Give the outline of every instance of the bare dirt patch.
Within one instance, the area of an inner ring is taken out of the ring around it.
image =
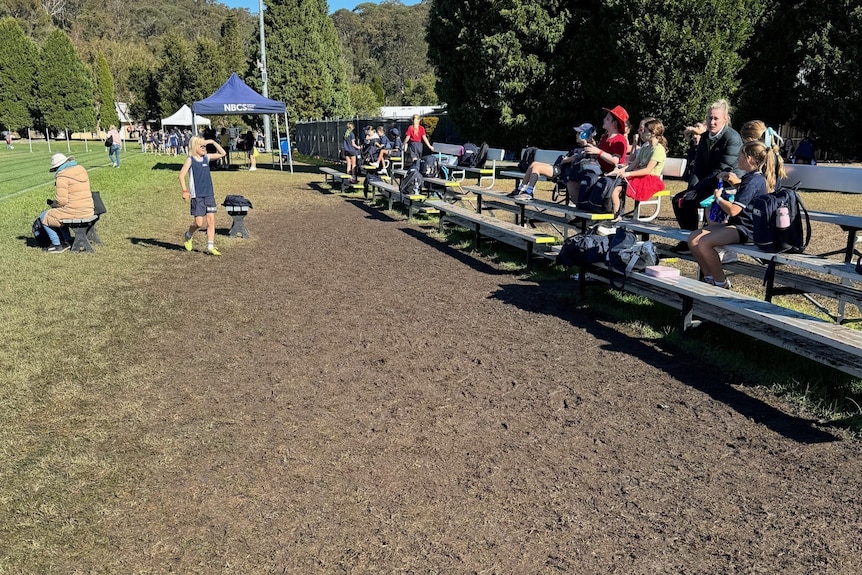
[[[305,184],[282,203],[259,201],[247,221],[254,238],[225,247],[220,259],[168,249],[143,291],[164,300],[170,314],[121,352],[137,379],[128,396],[104,398],[125,425],[104,447],[128,478],[103,511],[104,557],[74,561],[82,571],[169,573],[851,573],[862,570],[862,503],[858,497],[862,444],[797,415],[780,401],[671,351],[660,349],[570,306],[568,281],[535,284],[431,239],[422,227]],[[159,249],[180,240],[166,234]]]

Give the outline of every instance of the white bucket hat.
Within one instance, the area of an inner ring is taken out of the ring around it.
[[[51,166],[49,171],[53,171],[57,170],[60,166],[73,158],[73,156],[68,156],[68,157],[61,153],[54,153],[51,158]]]

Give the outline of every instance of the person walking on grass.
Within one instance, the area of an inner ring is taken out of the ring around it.
[[[214,256],[221,256],[220,252],[214,247],[216,205],[212,180],[210,170],[210,161],[221,159],[226,153],[222,146],[213,139],[205,139],[196,136],[191,138],[189,154],[181,169],[179,176],[183,198],[190,201],[190,212],[194,220],[185,234],[184,248],[188,251],[193,251],[193,234],[199,229],[206,227],[207,232],[207,253]],[[208,145],[214,146],[217,152],[208,155],[206,150]],[[186,177],[189,173],[189,185],[186,187]]]
[[[108,155],[114,168],[120,168],[120,155],[121,137],[115,125],[110,125],[106,138],[106,143],[110,140],[110,144],[108,147]]]

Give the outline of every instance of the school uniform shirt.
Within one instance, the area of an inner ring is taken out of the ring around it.
[[[214,197],[214,190],[210,171],[208,155],[205,155],[199,159],[194,156],[190,156],[191,161],[190,168],[190,181],[189,190],[190,198]]]
[[[727,224],[735,227],[748,238],[752,238],[753,228],[753,215],[751,211],[751,207],[752,202],[757,196],[767,194],[767,188],[765,179],[761,172],[756,170],[744,174],[737,189],[733,203],[743,208],[741,212],[736,216],[729,217]]]

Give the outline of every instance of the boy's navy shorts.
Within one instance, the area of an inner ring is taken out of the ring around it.
[[[206,196],[208,197],[196,198],[192,198],[190,201],[190,212],[193,217],[202,217],[209,213],[217,213],[217,208],[214,196]]]

